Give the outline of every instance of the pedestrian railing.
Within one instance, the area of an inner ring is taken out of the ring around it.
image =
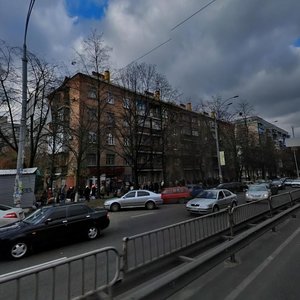
[[[234,233],[234,226],[250,222],[248,221],[267,215],[272,216],[276,209],[292,204],[292,200],[300,199],[300,190],[295,192],[291,195],[289,192],[270,197],[269,199],[250,202],[245,204],[222,210],[218,212],[199,217],[191,220],[185,221],[161,228],[132,236],[123,238],[123,273],[130,272],[179,251],[211,237],[215,236],[229,229],[232,237]]]
[[[233,226],[236,225],[243,223],[248,220],[261,215],[264,214],[270,210],[269,205],[267,200],[258,200],[260,201],[255,201],[237,206],[233,208],[231,212],[232,214]]]
[[[60,260],[40,266],[15,274],[8,275],[0,278],[0,298],[12,300],[36,300],[40,299],[47,300],[82,299],[92,293],[103,291],[110,295],[110,289],[119,277],[120,263],[120,256],[116,249],[112,247],[107,247],[102,249],[93,251],[80,255],[65,259]]]
[[[227,209],[215,213],[200,217],[191,220],[185,221],[168,226],[129,237],[125,237],[123,240],[123,271],[128,272],[148,264],[161,258],[176,252],[218,233],[228,229],[230,225],[229,222]]]

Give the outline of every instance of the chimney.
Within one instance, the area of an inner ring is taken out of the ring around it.
[[[110,74],[109,70],[105,70],[104,73],[104,80],[108,82],[109,84],[110,80]]]
[[[154,98],[157,100],[160,100],[160,90],[156,90],[154,94]]]
[[[103,80],[104,79],[104,75],[100,73],[94,71],[93,70],[92,75],[97,79]]]
[[[190,111],[192,111],[192,107],[191,102],[190,102],[186,104],[186,109]]]

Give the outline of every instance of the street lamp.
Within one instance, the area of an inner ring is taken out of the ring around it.
[[[21,203],[22,190],[23,188],[22,183],[21,176],[23,172],[24,152],[25,141],[26,131],[26,123],[27,89],[27,61],[28,63],[27,57],[26,40],[29,21],[30,17],[35,1],[36,0],[31,0],[29,6],[27,14],[25,28],[23,46],[22,69],[22,106],[21,119],[19,139],[18,150],[17,162],[17,166],[14,190],[14,206],[19,207]]]
[[[294,159],[295,163],[297,178],[299,178],[299,170],[297,161],[296,152],[296,147],[294,147],[293,150]],[[291,129],[292,127],[292,133],[294,139],[295,137],[294,128],[292,125]]]
[[[218,166],[218,170],[219,182],[222,183],[223,183],[223,178],[221,164],[221,160],[219,146],[218,128],[217,119],[217,113],[215,110],[214,115],[215,134],[216,145],[217,157]],[[223,101],[218,108],[220,110],[224,105],[228,106],[232,104],[232,102],[227,103],[229,100],[234,99],[240,97],[237,95],[234,96],[229,98]]]

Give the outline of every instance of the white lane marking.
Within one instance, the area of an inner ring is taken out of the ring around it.
[[[67,257],[63,257],[55,260],[50,261],[40,264],[26,268],[18,270],[8,273],[0,275],[0,279],[1,278],[8,276],[13,275],[24,272],[25,271],[37,268],[38,267],[44,266],[52,263],[62,261],[66,259],[67,259]]]
[[[150,215],[155,214],[153,212],[149,212],[149,213],[140,214],[140,215],[131,216],[131,218],[136,218],[141,217],[146,215]]]
[[[299,228],[288,238],[262,263],[247,277],[223,300],[232,300],[236,299],[243,290],[267,267],[282,251],[300,232],[300,228]]]

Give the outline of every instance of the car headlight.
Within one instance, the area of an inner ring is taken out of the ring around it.
[[[263,193],[263,198],[268,198],[269,196],[268,192],[267,194],[266,192],[264,195]]]
[[[249,197],[249,193],[246,193],[246,197]]]

